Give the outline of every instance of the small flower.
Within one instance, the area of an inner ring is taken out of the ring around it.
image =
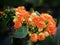
[[[38,28],[42,29],[46,26],[44,22],[43,21],[39,21],[37,25]]]
[[[39,28],[38,31],[39,32],[43,31],[44,30]]]
[[[44,33],[40,33],[38,36],[38,40],[41,41],[41,40],[45,40],[45,36]]]
[[[36,26],[37,26],[37,24],[39,20],[39,16],[35,16],[32,20],[33,24],[31,25]]]
[[[22,23],[24,18],[20,16],[16,19],[21,23]]]
[[[26,19],[26,23],[29,27],[30,26],[29,19]]]
[[[45,21],[48,20],[52,19],[52,16],[47,13],[42,13],[41,15],[40,13],[40,18]]]
[[[21,7],[17,7],[15,11],[18,12],[20,12],[25,9],[24,6],[19,6]]]
[[[32,20],[33,19],[29,18],[29,22],[32,22]]]
[[[15,16],[12,17],[14,18],[13,22],[17,21],[17,17]]]
[[[25,12],[25,17],[28,18],[30,17],[30,12],[26,11]]]
[[[38,41],[38,37],[36,33],[33,34],[32,33],[30,37],[31,41],[36,42]]]
[[[54,35],[56,32],[56,28],[52,30],[48,29],[47,32],[52,35]]]
[[[44,34],[47,38],[49,35],[50,34],[46,31],[45,30]]]
[[[17,21],[14,22],[14,27],[18,29],[19,28],[21,27],[21,23],[20,23]]]
[[[48,25],[47,29],[46,30],[49,34],[54,35],[56,32],[56,27],[53,25]]]
[[[38,15],[34,12],[30,14],[33,16],[33,17]]]

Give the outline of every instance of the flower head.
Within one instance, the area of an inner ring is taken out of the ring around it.
[[[39,16],[36,16],[32,18],[32,20],[33,24],[31,25],[36,26],[37,26],[39,20]]]
[[[37,27],[41,29],[45,28],[46,24],[45,26],[45,22],[41,21],[39,21],[37,25]]]
[[[54,35],[56,32],[56,27],[53,25],[48,25],[47,29],[46,30],[49,34]]]
[[[32,34],[31,34],[30,38],[33,42],[37,42],[38,41],[38,37],[36,33]]]
[[[38,40],[41,40],[39,41],[44,40],[45,40],[45,36],[44,33],[40,33],[38,36]]]
[[[14,27],[18,29],[19,28],[21,27],[21,23],[17,21],[14,22]]]

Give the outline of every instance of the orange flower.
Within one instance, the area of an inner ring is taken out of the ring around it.
[[[47,38],[49,35],[50,34],[46,31],[45,30],[44,34]]]
[[[26,18],[26,23],[29,27],[30,25],[28,18],[27,20]]]
[[[39,21],[44,21],[45,20],[41,15],[39,18]]]
[[[45,18],[52,18],[52,16],[47,13],[42,13],[41,16],[43,16]]]
[[[56,28],[56,22],[52,23],[54,22],[50,21],[48,23],[48,27],[51,27],[52,26]]]
[[[33,24],[31,25],[36,26],[37,26],[38,20],[39,22],[39,18],[40,17],[36,16],[32,19]]]
[[[29,18],[30,16],[30,12],[26,11],[25,14],[26,18]]]
[[[44,33],[40,33],[38,36],[38,39],[41,40],[45,40],[45,36]]]
[[[17,20],[21,23],[23,22],[23,17],[20,16],[20,18],[19,16]]]
[[[52,16],[47,13],[42,13],[40,16],[41,19],[44,20],[44,21],[53,19]]]
[[[47,30],[46,31],[50,34],[54,35],[56,32],[56,26],[53,25],[55,24],[51,25],[48,25]]]
[[[22,12],[23,9],[24,11],[24,6],[19,6],[21,7],[17,7],[15,11],[18,12]]]
[[[44,22],[43,21],[39,21],[41,22],[38,22],[37,27],[41,29],[42,29],[46,26]]]
[[[47,32],[52,35],[54,35],[56,33],[56,29],[50,30],[48,28]]]
[[[30,14],[30,13],[26,11],[25,18],[26,16],[26,23],[29,27],[30,24],[29,22]]]
[[[56,23],[53,18],[52,19],[48,19],[48,23],[50,24],[54,24],[56,27]]]
[[[20,28],[21,27],[21,23],[20,23],[17,21],[14,22],[14,27],[16,28]]]
[[[30,37],[31,41],[36,42],[38,41],[37,34],[34,33],[33,35],[32,33]]]
[[[23,16],[24,17],[26,13],[26,11],[23,6],[16,8],[16,12],[17,14],[15,15],[19,16]]]
[[[45,16],[41,15],[40,14],[40,19],[39,17],[40,21],[45,21],[47,19],[43,17]]]

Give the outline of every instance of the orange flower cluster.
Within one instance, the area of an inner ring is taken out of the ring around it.
[[[32,40],[30,41],[37,42],[38,40],[41,41],[42,41],[46,39],[47,36],[48,38],[49,34],[48,32],[42,32],[38,34],[35,33],[31,34],[30,39]]]
[[[30,12],[26,11],[24,7],[22,6],[17,8],[16,7],[15,13],[16,11],[16,15],[14,19],[14,27],[16,28],[20,28],[21,27],[23,22],[26,21],[27,25],[29,25],[28,20],[28,19],[30,16]]]
[[[36,42],[37,40],[45,40],[46,37],[50,34],[50,35],[54,35],[56,33],[56,23],[53,18],[52,16],[46,13],[40,14],[40,16],[37,17],[33,17],[32,21],[34,25],[33,26],[37,26],[37,28],[39,28],[40,29],[40,33],[39,34],[33,33],[33,34],[31,34],[31,37],[30,37],[33,42]],[[44,31],[43,30],[44,28],[46,28]],[[36,37],[38,37],[36,38]],[[42,29],[42,30],[41,29]],[[42,32],[43,31],[43,32]],[[38,39],[37,39],[38,38]]]
[[[37,42],[39,39],[39,41],[47,39],[45,38],[48,37],[50,35],[54,35],[56,32],[56,23],[51,15],[50,15],[46,13],[39,14],[41,15],[39,17],[35,12],[31,13],[25,10],[26,9],[22,6],[17,8],[16,7],[15,13],[16,11],[16,15],[14,19],[14,26],[15,28],[19,28],[23,26],[21,25],[25,22],[27,26],[33,26],[35,28],[35,27],[38,28],[36,32],[31,32],[30,34],[30,38],[33,42]],[[34,30],[35,30],[36,29],[34,29]]]

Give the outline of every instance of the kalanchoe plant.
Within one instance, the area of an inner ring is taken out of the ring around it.
[[[25,8],[22,6],[15,9],[16,15],[14,16],[14,20],[13,21],[14,21],[14,27],[15,27],[16,31],[14,32],[14,37],[16,37],[16,38],[25,38],[27,36],[27,33],[29,35],[30,43],[29,45],[33,45],[34,44],[34,45],[38,45],[41,44],[41,45],[44,45],[45,44],[45,42],[47,43],[48,42],[47,40],[50,40],[51,41],[53,39],[52,35],[54,35],[56,33],[56,23],[52,16],[49,14],[48,13],[43,13],[39,15],[39,14],[36,14],[36,12],[34,11],[32,13],[25,10]],[[46,40],[46,41],[45,40]],[[41,42],[41,43],[40,43]]]

